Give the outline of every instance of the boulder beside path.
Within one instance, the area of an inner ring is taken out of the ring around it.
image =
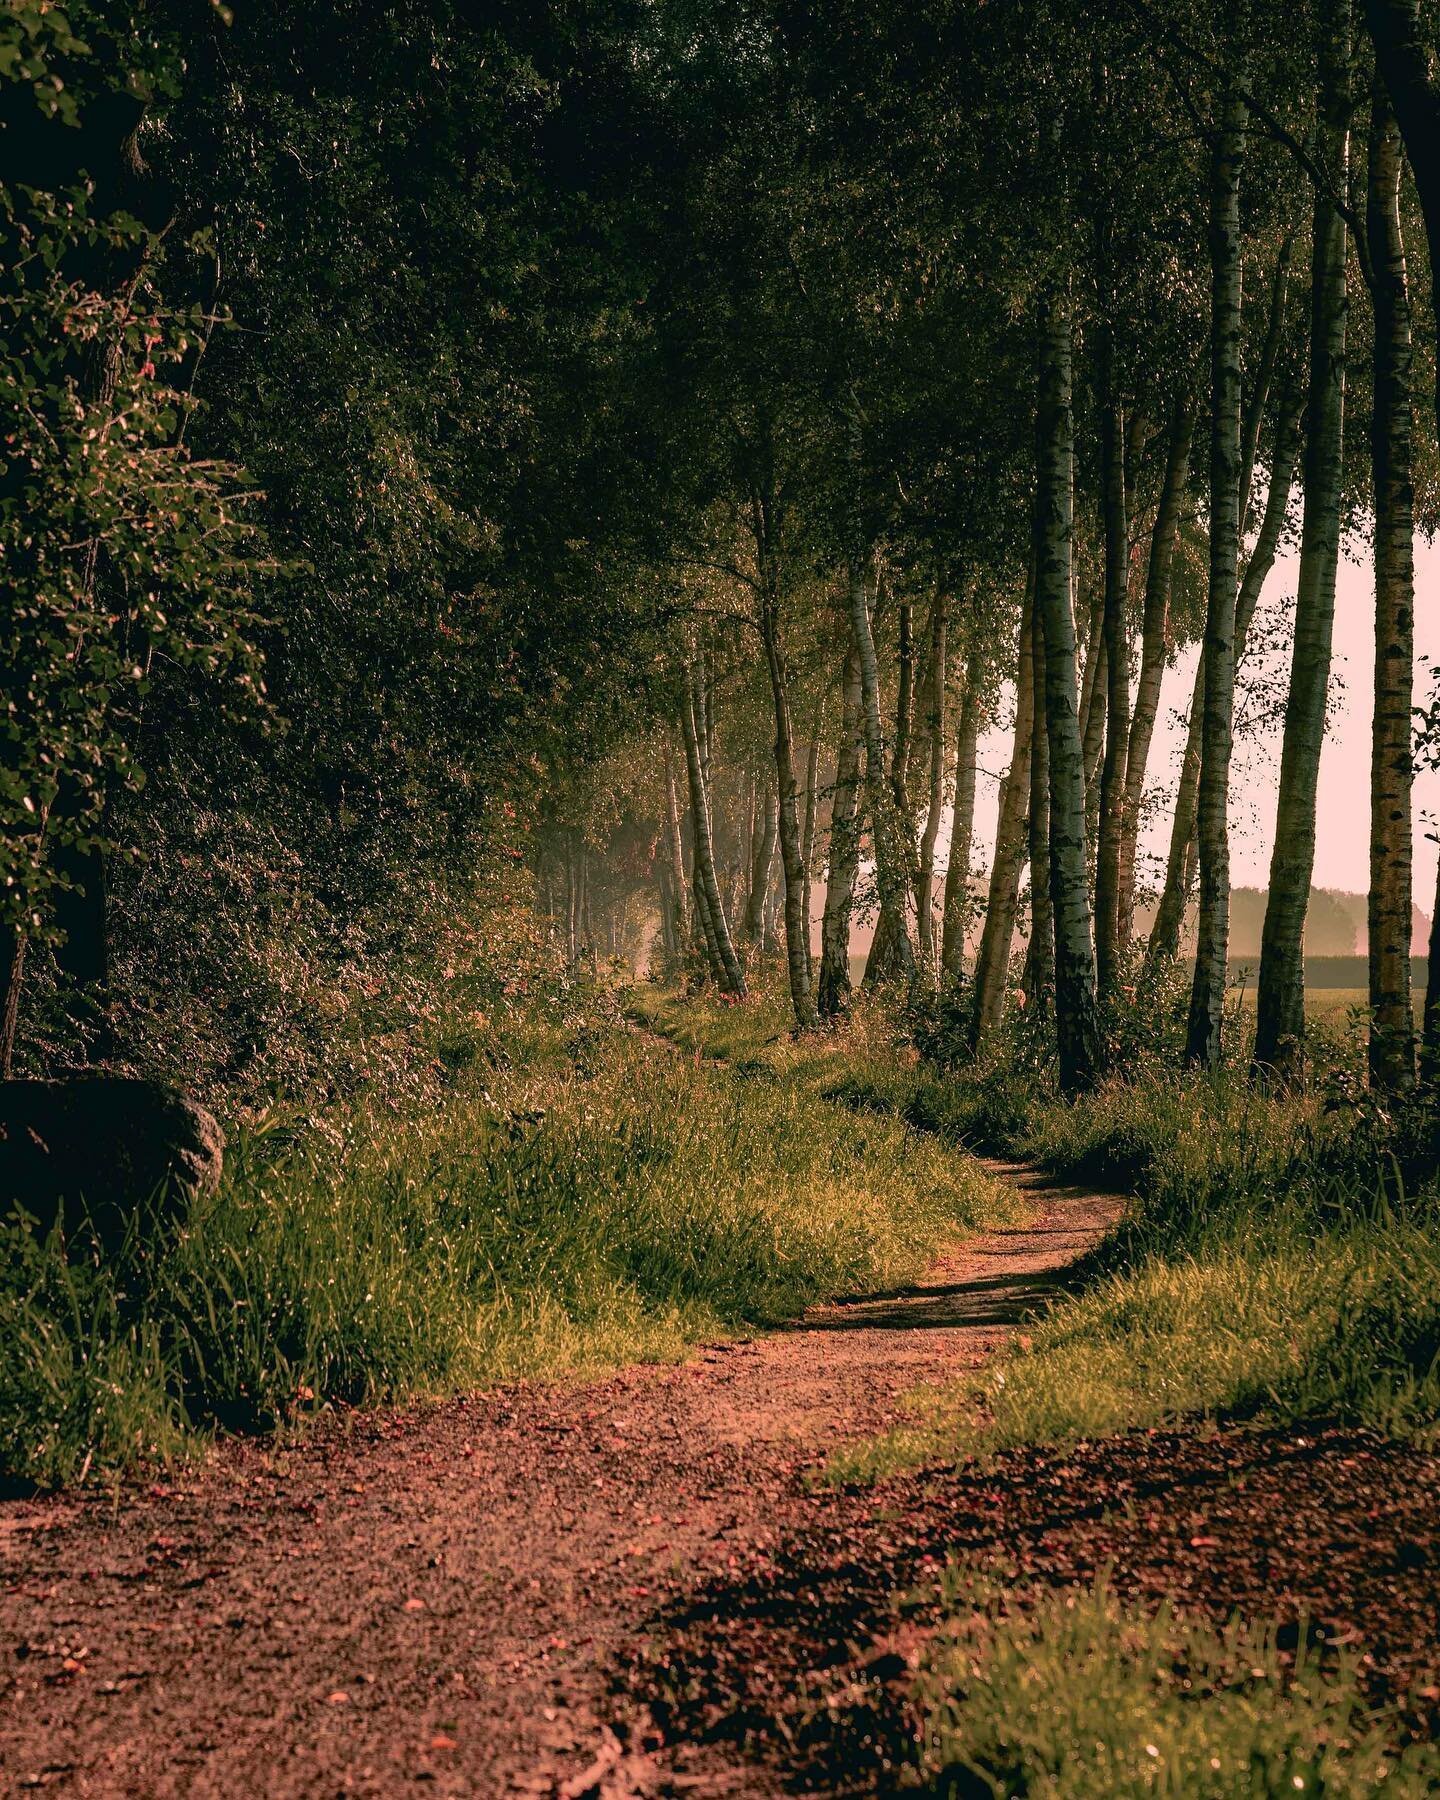
[[[0,1082],[0,1219],[23,1212],[43,1236],[59,1222],[67,1237],[86,1223],[103,1248],[113,1253],[123,1245],[135,1215],[144,1209],[149,1227],[173,1228],[196,1200],[216,1190],[223,1162],[224,1136],[214,1117],[175,1089],[158,1082],[94,1071],[59,1080],[9,1080]]]

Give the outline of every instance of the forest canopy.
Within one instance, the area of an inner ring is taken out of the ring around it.
[[[1414,533],[1435,519],[1433,48],[1417,5],[931,5],[913,9],[633,3],[548,7],[20,4],[3,19],[5,454],[4,1060],[32,1073],[106,1062],[175,1071],[237,1101],[350,1080],[382,1037],[402,1071],[422,997],[498,903],[530,901],[563,958],[669,959],[739,995],[753,954],[780,944],[798,1028],[845,1012],[855,917],[876,920],[867,976],[941,996],[976,1046],[1001,1016],[1017,930],[1027,946],[1019,989],[1052,1014],[1061,1083],[1090,1087],[1108,1066],[1107,1021],[1139,970],[1173,960],[1195,904],[1187,1057],[1219,1062],[1230,912],[1227,825],[1237,669],[1276,554],[1298,544],[1301,567],[1283,686],[1284,746],[1260,965],[1257,1067],[1293,1071],[1303,1047],[1303,952],[1341,543],[1373,542],[1377,645],[1369,945],[1372,1079],[1401,1092],[1415,1080],[1410,988]],[[999,720],[1014,738],[989,872],[974,842],[975,742]],[[1178,789],[1153,753],[1164,670],[1202,644]],[[1169,864],[1152,885],[1137,850],[1142,822],[1172,806]]]

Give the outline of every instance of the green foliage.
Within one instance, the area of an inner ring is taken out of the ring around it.
[[[170,77],[173,53],[141,40],[127,67],[89,67],[91,48],[57,7],[21,6],[0,20],[0,95],[6,102],[8,142],[19,139],[11,167],[64,181],[53,187],[13,177],[0,185],[0,549],[8,594],[0,640],[5,702],[0,718],[0,922],[40,938],[55,931],[49,901],[68,881],[55,852],[103,850],[113,841],[112,798],[145,778],[134,748],[138,722],[157,667],[178,671],[207,694],[219,720],[254,711],[261,697],[251,590],[269,566],[237,469],[223,459],[193,457],[184,441],[193,366],[213,323],[199,307],[167,307],[159,285],[159,239],[114,198],[121,143],[100,143],[82,129],[108,83],[151,91]],[[51,141],[69,135],[93,154],[98,166],[69,169]],[[34,117],[15,109],[27,85],[34,95]]]
[[[1188,1800],[1271,1800],[1312,1793],[1344,1800],[1375,1794],[1418,1800],[1440,1784],[1440,1754],[1431,1744],[1392,1748],[1402,1729],[1398,1716],[1371,1712],[1354,1658],[1327,1659],[1307,1648],[1304,1631],[1293,1660],[1277,1653],[1274,1629],[1235,1621],[1223,1631],[1179,1618],[1166,1608],[1151,1616],[1120,1604],[1105,1584],[1048,1594],[1018,1608],[953,1564],[940,1585],[948,1619],[929,1646],[917,1686],[924,1714],[923,1771],[935,1793],[954,1796],[1028,1796],[1030,1800],[1125,1800],[1131,1796],[1182,1795]]]
[[[174,1453],[192,1430],[206,1425],[271,1426],[326,1402],[360,1404],[638,1358],[675,1358],[688,1343],[732,1327],[777,1321],[834,1292],[889,1285],[915,1275],[940,1241],[986,1217],[993,1195],[972,1167],[892,1121],[817,1106],[804,1081],[762,1081],[688,1060],[554,990],[533,998],[456,1006],[434,1039],[451,1087],[445,1104],[398,1116],[370,1098],[316,1128],[279,1113],[243,1138],[224,1187],[157,1264],[100,1268],[11,1233],[0,1300],[0,1454],[9,1475],[50,1483]]]

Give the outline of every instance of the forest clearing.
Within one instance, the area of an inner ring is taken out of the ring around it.
[[[1440,358],[1440,8],[1430,0],[929,0],[911,7],[704,1],[7,0],[0,39],[0,1790],[99,1796],[527,1795],[566,1800],[929,1794],[951,1800],[1440,1795],[1440,677]]]

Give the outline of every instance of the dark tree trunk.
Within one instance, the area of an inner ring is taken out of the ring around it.
[[[770,530],[765,503],[758,496],[754,503],[755,529],[761,569],[760,624],[770,682],[775,724],[774,752],[778,794],[778,823],[783,879],[783,909],[786,962],[791,1003],[798,1031],[812,1030],[819,1022],[811,987],[808,916],[806,909],[807,882],[801,836],[790,699],[790,676],[781,634],[779,582],[770,551]]]
[[[1033,651],[1034,571],[1032,560],[1020,617],[1017,653],[1017,697],[1011,765],[1002,785],[995,851],[991,869],[983,929],[976,959],[973,1039],[976,1049],[1000,1018],[1009,969],[1018,903],[1020,875],[1027,855],[1027,824],[1037,682]]]
[[[1038,390],[1035,608],[1042,625],[1045,650],[1042,691],[1050,772],[1050,889],[1055,918],[1055,1002],[1060,1086],[1069,1095],[1093,1087],[1100,1069],[1093,943],[1086,854],[1084,762],[1079,724],[1075,631],[1071,600],[1073,529],[1074,433],[1072,403],[1073,336],[1068,304],[1057,293],[1048,301],[1042,331]]]
[[[815,973],[812,945],[813,882],[819,796],[819,766],[825,706],[823,694],[817,704],[807,757],[802,844],[804,875],[802,909],[805,922],[805,944],[813,989]]]
[[[1054,991],[1056,946],[1054,910],[1049,887],[1050,855],[1050,765],[1045,697],[1042,686],[1035,692],[1030,777],[1028,848],[1030,868],[1030,934],[1025,967],[1026,1013],[1044,1017]],[[1044,668],[1045,642],[1039,608],[1035,608],[1032,621],[1032,656],[1034,667]]]
[[[1260,961],[1254,1058],[1256,1068],[1288,1076],[1298,1065],[1304,1038],[1303,932],[1313,872],[1318,779],[1330,675],[1343,482],[1343,411],[1347,316],[1346,227],[1328,196],[1317,192],[1314,207],[1309,401],[1304,480],[1304,513],[1289,691],[1286,710],[1275,831]],[[1344,191],[1348,171],[1350,19],[1349,0],[1328,0],[1323,25],[1321,115],[1317,137],[1321,161]]]
[[[1171,960],[1177,955],[1184,911],[1189,899],[1194,864],[1205,684],[1205,660],[1202,648],[1195,676],[1164,885],[1147,952],[1153,963]],[[1300,405],[1294,394],[1287,394],[1281,404],[1271,462],[1271,478],[1261,525],[1241,583],[1236,607],[1235,638],[1237,665],[1244,654],[1248,632],[1264,584],[1274,563],[1298,461]]]
[[[957,983],[963,978],[965,937],[971,913],[971,868],[977,773],[977,751],[982,711],[983,658],[974,650],[967,658],[957,733],[951,839],[944,894],[941,957],[942,979]]]
[[[852,906],[859,859],[859,794],[863,719],[858,653],[852,639],[844,664],[842,716],[831,809],[826,898],[822,926],[821,960],[817,986],[817,1006],[822,1016],[832,1018],[844,1013],[850,994],[849,943]]]
[[[744,937],[753,943],[759,944],[763,938],[766,905],[779,831],[780,798],[768,780],[763,780],[758,775],[755,780],[756,827],[752,835],[752,854],[743,924]]]
[[[1123,411],[1116,387],[1113,347],[1108,329],[1102,327],[1100,360],[1102,507],[1104,526],[1104,576],[1103,627],[1106,661],[1106,734],[1100,784],[1095,890],[1095,930],[1097,978],[1101,995],[1113,994],[1120,965],[1121,867],[1125,822],[1126,765],[1130,728],[1128,600],[1129,544],[1126,498]]]
[[[1227,972],[1230,895],[1228,809],[1236,660],[1235,631],[1240,547],[1242,274],[1239,193],[1249,111],[1235,86],[1227,94],[1212,173],[1210,227],[1212,275],[1212,415],[1210,457],[1210,560],[1204,647],[1205,676],[1197,814],[1200,880],[1197,952],[1187,1031],[1186,1059],[1206,1069],[1219,1067]]]
[[[1422,29],[1421,0],[1367,0],[1366,15],[1379,67],[1389,93],[1412,172],[1426,230],[1432,274],[1431,297],[1436,327],[1440,331],[1440,281],[1432,273],[1440,268],[1440,87],[1433,76],[1427,35]],[[1440,421],[1440,361],[1436,362],[1436,416]]]
[[[1169,600],[1174,552],[1188,475],[1194,414],[1188,398],[1177,407],[1170,431],[1166,467],[1151,535],[1142,620],[1140,672],[1126,758],[1119,875],[1118,932],[1120,947],[1128,949],[1132,935],[1139,831],[1148,763],[1169,648]]]
[[[1410,962],[1412,895],[1412,720],[1414,637],[1414,589],[1411,374],[1413,359],[1407,266],[1400,214],[1402,155],[1399,134],[1381,82],[1376,80],[1369,143],[1367,231],[1374,286],[1374,392],[1371,442],[1374,498],[1375,654],[1373,699],[1368,940],[1370,1023],[1368,1068],[1373,1086],[1388,1092],[1403,1092],[1413,1084],[1415,1071]]]
[[[716,877],[708,789],[702,757],[699,719],[704,715],[703,672],[694,660],[688,667],[681,714],[682,730],[684,734],[693,822],[697,895],[701,897],[706,935],[719,968],[723,990],[744,997],[747,987],[732,943]]]
[[[922,968],[932,980],[938,971],[933,919],[936,848],[944,806],[945,760],[947,717],[947,606],[944,594],[936,596],[932,618],[928,691],[927,734],[929,757],[929,787],[926,819],[921,839],[917,891],[917,940]]]

